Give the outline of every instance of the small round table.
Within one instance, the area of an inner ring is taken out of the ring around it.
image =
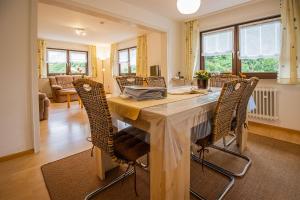
[[[70,108],[71,96],[72,95],[78,94],[77,93],[75,89],[64,89],[63,92],[65,94],[67,98],[67,107]],[[83,105],[79,96],[78,97],[78,101],[81,108],[83,108]]]

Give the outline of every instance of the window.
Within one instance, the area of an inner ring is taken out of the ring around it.
[[[239,26],[240,53],[239,57],[241,61],[241,72],[246,73],[267,72],[271,72],[276,73],[278,69],[279,64],[280,44],[280,22],[276,20],[276,21],[267,22],[263,23],[249,25]]]
[[[67,51],[63,50],[49,49],[48,48],[47,52],[48,63],[47,61],[48,68],[48,74],[66,74],[67,70]]]
[[[79,74],[77,75],[84,74],[88,75],[88,52],[84,51],[80,51],[61,49],[56,49],[48,48],[47,51],[47,72],[48,76],[54,75],[73,74]]]
[[[87,74],[87,52],[70,51],[69,53],[69,57],[70,67],[71,74]]]
[[[231,27],[230,29],[222,30],[202,34],[203,47],[204,65],[206,70],[210,72],[232,72],[232,66],[233,38],[233,30]]]
[[[129,48],[123,49],[118,51],[118,55],[119,71],[119,75],[122,76],[132,75],[136,75],[136,47],[131,47],[133,48]]]
[[[200,53],[201,57],[200,62],[200,68],[205,69],[210,72],[222,73],[226,73],[230,72],[239,76],[239,72],[248,76],[246,77],[255,76],[262,78],[276,78],[279,65],[280,43],[280,27],[281,23],[277,15],[276,17],[271,17],[267,19],[258,20],[246,23],[234,25],[228,27],[215,30],[202,32],[200,33],[201,43]]]

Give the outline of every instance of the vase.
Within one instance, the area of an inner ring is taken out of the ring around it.
[[[198,89],[207,89],[208,84],[208,80],[202,80],[198,79],[197,81]]]

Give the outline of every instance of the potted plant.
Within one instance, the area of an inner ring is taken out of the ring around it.
[[[207,89],[208,84],[208,80],[209,80],[211,76],[209,75],[211,74],[204,70],[200,70],[196,72],[195,73],[195,77],[193,77],[197,79],[198,90],[199,89]]]

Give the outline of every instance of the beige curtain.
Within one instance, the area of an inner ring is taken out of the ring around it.
[[[45,76],[46,76],[45,71],[44,73],[45,69],[45,58],[46,48],[46,44],[45,40],[39,39],[38,40],[37,50],[38,68],[38,74],[39,78],[41,78]]]
[[[185,64],[186,70],[187,80],[192,80],[194,75],[195,70],[199,69],[199,62],[200,64],[199,57],[199,24],[198,20],[192,20],[194,21],[189,21],[185,23]]]
[[[89,48],[90,57],[91,61],[91,66],[92,74],[91,72],[92,77],[95,77],[93,78],[97,77],[97,55],[96,46],[90,45]]]
[[[114,75],[118,75],[118,70],[116,66],[117,62],[117,44],[115,43],[113,44],[111,44],[110,53],[110,66],[113,77]]]
[[[282,32],[282,41],[280,59],[280,64],[278,78],[278,82],[284,84],[293,84],[300,83],[300,0],[281,0],[281,10]]]
[[[145,35],[141,36],[140,35],[137,39],[137,57],[136,55],[137,60],[136,64],[137,64],[136,72],[137,76],[139,76],[146,77],[148,73],[147,64],[147,36]]]
[[[112,90],[110,92],[114,95],[112,96],[118,95],[120,94],[120,90],[115,78],[115,77],[119,75],[118,58],[118,44],[116,43],[112,44],[111,43],[110,56],[110,66],[112,74],[111,80],[110,83],[110,88],[112,88]]]

